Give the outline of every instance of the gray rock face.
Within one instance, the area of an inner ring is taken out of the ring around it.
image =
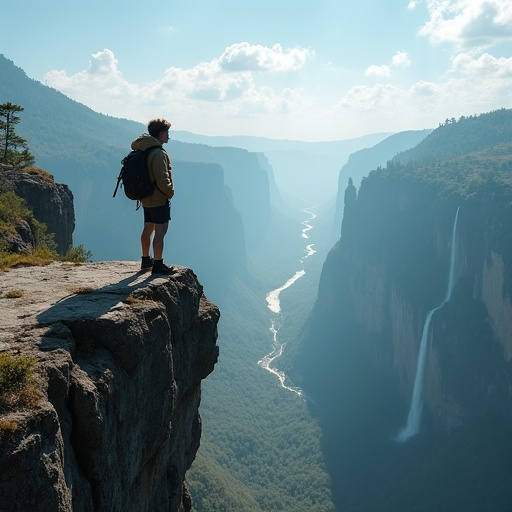
[[[72,193],[67,185],[59,184],[46,180],[39,175],[2,166],[0,170],[0,178],[4,179],[12,185],[15,193],[24,199],[27,206],[33,211],[35,219],[46,224],[48,233],[54,233],[59,254],[64,254],[73,246],[73,233],[75,226],[75,218]],[[25,223],[17,228],[18,236],[10,237],[11,249],[15,252],[25,252],[27,244],[34,244],[35,234],[31,232],[30,227]]]
[[[218,308],[205,297],[194,273],[180,266],[172,277],[158,277],[138,272],[139,263],[131,262],[101,262],[74,266],[55,263],[45,267],[16,268],[3,274],[0,283],[0,306],[2,313],[0,332],[0,349],[37,358],[37,372],[43,395],[37,407],[4,414],[0,419],[17,422],[16,430],[0,439],[0,511],[10,511],[184,511],[191,509],[190,498],[185,482],[185,473],[193,461],[200,442],[201,424],[198,409],[200,401],[200,383],[213,369],[218,357],[217,334]],[[5,298],[6,292],[14,289],[21,291],[21,298]]]

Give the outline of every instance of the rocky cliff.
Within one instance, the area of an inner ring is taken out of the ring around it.
[[[133,262],[103,262],[72,266],[55,263],[45,267],[14,268],[3,274],[0,283],[2,318],[0,329],[0,351],[35,358],[40,397],[33,407],[4,412],[0,418],[3,427],[0,442],[0,511],[181,511],[190,510],[190,499],[185,482],[185,473],[192,463],[200,441],[201,423],[198,411],[201,382],[213,369],[218,357],[217,334],[218,308],[206,298],[194,272],[180,266],[170,279],[138,273],[138,264]]]
[[[187,162],[189,168],[191,163],[203,162],[220,166],[224,185],[229,188],[232,204],[241,217],[243,224],[243,238],[247,247],[252,248],[260,246],[269,226],[271,208],[270,203],[270,175],[272,171],[267,161],[264,161],[261,154],[249,152],[243,149],[231,147],[211,147],[200,144],[188,144],[176,141],[169,143],[171,153],[179,163],[176,164],[177,172],[176,180],[180,179],[179,172],[188,173],[188,168],[182,164]],[[186,191],[193,190],[195,195],[200,193],[200,187],[207,193],[205,197],[210,200],[219,194],[215,189],[211,190],[208,183],[204,184],[196,179]],[[185,197],[189,197],[192,193],[184,193]]]
[[[58,252],[63,255],[73,246],[73,233],[75,226],[75,219],[72,193],[67,185],[55,183],[52,176],[47,172],[36,169],[14,169],[3,164],[0,168],[0,180],[7,183],[9,187],[20,197],[24,199],[25,203],[33,212],[36,219],[46,225],[48,233],[54,234]],[[22,252],[29,245],[35,245],[37,235],[29,224],[23,223],[18,225],[16,229],[17,233],[9,238],[11,249],[15,252]]]
[[[66,184],[73,193],[76,228],[74,232],[74,243],[83,245],[98,260],[115,260],[136,259],[140,257],[140,245],[132,243],[139,240],[143,222],[142,211],[135,211],[135,202],[126,199],[123,193],[112,198],[122,159],[130,150],[130,143],[146,129],[144,124],[99,114],[55,90],[27,77],[25,72],[0,54],[0,97],[24,107],[23,115],[17,131],[27,142],[38,166],[51,172],[57,182]],[[238,205],[257,207],[259,218],[266,214],[264,200],[268,208],[268,191],[267,174],[258,164],[256,156],[243,150],[221,151],[204,145],[177,143],[172,135],[167,149],[173,161],[173,174],[176,181],[176,194],[172,202],[172,219],[166,241],[167,259],[193,269],[211,295],[219,282],[228,281],[241,269],[245,269],[245,231],[240,215],[244,216],[247,207],[242,211]],[[214,245],[209,244],[213,234],[218,235]],[[212,222],[203,222],[206,217]],[[197,256],[206,254],[211,257]]]
[[[456,210],[460,207],[455,241],[454,288],[451,300],[432,317],[425,377],[425,411],[434,420],[450,429],[479,414],[494,412],[512,418],[512,400],[508,391],[512,381],[510,370],[512,310],[511,302],[512,290],[509,269],[512,256],[507,240],[508,204],[512,189],[502,185],[498,194],[495,187],[483,185],[478,191],[464,197],[453,194],[446,197],[438,184],[427,185],[413,179],[405,180],[398,176],[387,176],[385,180],[369,179],[356,199],[348,199],[340,243],[330,254],[324,268],[316,310],[329,318],[331,344],[336,337],[344,343],[354,343],[363,352],[372,371],[385,375],[405,404],[410,403],[416,372],[420,342],[428,312],[442,303],[448,288],[452,234]],[[349,186],[345,199],[355,197]]]
[[[395,510],[506,510],[512,498],[508,484],[512,475],[509,433],[512,426],[512,369],[511,360],[512,294],[511,181],[512,145],[499,143],[485,147],[470,144],[464,153],[468,140],[481,141],[492,131],[485,129],[490,123],[501,138],[511,135],[512,112],[461,121],[461,134],[453,123],[436,130],[424,141],[431,151],[412,152],[413,160],[394,160],[364,178],[358,191],[352,183],[345,191],[345,206],[340,240],[330,252],[323,267],[318,294],[301,357],[305,392],[310,396],[323,428],[327,462],[332,475],[336,502],[340,510],[390,511]],[[404,441],[399,435],[408,423],[413,402],[420,426]],[[434,148],[443,144],[438,155]]]

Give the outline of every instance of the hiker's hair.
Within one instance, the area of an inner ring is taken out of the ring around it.
[[[167,121],[164,119],[155,119],[150,121],[149,122],[147,128],[150,135],[156,138],[157,138],[161,131],[165,131],[169,129],[171,127],[171,123]]]

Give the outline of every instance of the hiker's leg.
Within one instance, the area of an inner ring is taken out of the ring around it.
[[[168,229],[168,222],[162,224],[155,224],[155,232],[153,240],[153,252],[155,260],[162,260],[163,258],[164,238],[166,233]]]
[[[149,256],[150,249],[151,243],[151,236],[155,228],[155,224],[151,222],[145,222],[144,225],[143,231],[141,235],[142,256]]]

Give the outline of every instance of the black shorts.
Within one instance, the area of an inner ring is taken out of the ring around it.
[[[148,222],[158,224],[165,224],[171,220],[170,207],[170,201],[166,201],[164,205],[156,207],[143,207],[144,215],[144,222],[147,223]]]

